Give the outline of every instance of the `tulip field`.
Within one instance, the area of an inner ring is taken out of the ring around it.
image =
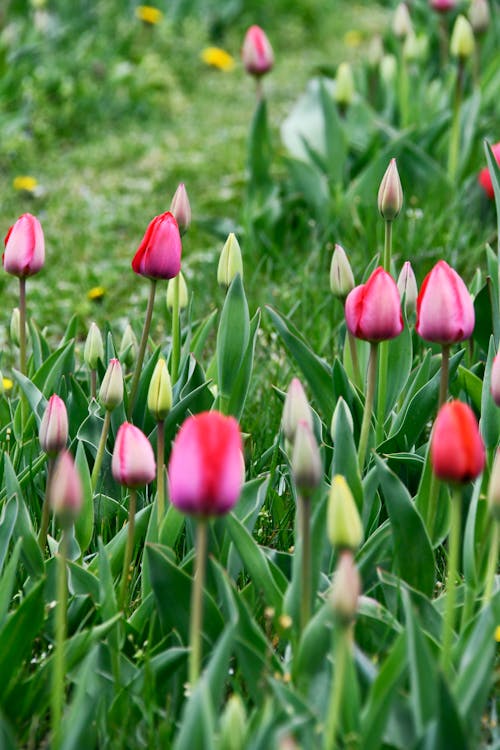
[[[0,342],[0,750],[141,750],[500,750],[500,12],[495,0],[418,0],[374,2],[183,0],[142,5],[114,0],[8,0],[0,9],[0,221],[3,225]]]

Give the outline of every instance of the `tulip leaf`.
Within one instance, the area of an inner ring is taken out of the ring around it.
[[[248,306],[240,274],[237,274],[231,283],[227,293],[221,316],[217,337],[217,361],[218,383],[220,392],[225,398],[230,399],[238,377],[250,336],[250,326]]]
[[[385,409],[386,416],[394,405],[396,401],[404,392],[411,370],[413,357],[412,342],[412,333],[405,318],[405,325],[401,334],[395,338],[382,344],[388,347],[388,359],[390,376],[387,380],[387,387]]]
[[[260,309],[255,315],[250,323],[250,329],[248,345],[244,354],[239,371],[232,390],[228,409],[228,413],[232,415],[237,419],[240,419],[244,408],[252,373],[254,360],[255,348],[260,319]]]
[[[348,415],[348,408],[344,401],[339,403],[336,413],[336,418],[333,436],[334,450],[332,466],[332,478],[337,474],[344,476],[355,499],[359,511],[362,512],[363,502],[363,488],[360,474],[356,447],[354,441],[354,437]]]
[[[486,159],[494,193],[496,207],[497,221],[497,232],[498,252],[498,256],[500,259],[500,167],[489,143],[485,139],[484,144]]]
[[[333,184],[342,184],[345,168],[347,153],[347,146],[346,139],[338,111],[331,94],[327,89],[322,78],[319,84],[319,95],[324,125],[325,152],[328,170],[328,175]]]
[[[496,406],[491,393],[491,378],[493,362],[496,354],[495,342],[492,335],[489,342],[488,353],[482,386],[480,429],[487,451],[493,450],[497,446],[500,433],[500,409]]]
[[[6,489],[9,497],[16,496],[18,509],[13,534],[14,539],[22,538],[23,542],[21,555],[23,562],[31,576],[36,577],[43,575],[44,571],[43,557],[36,537],[33,528],[30,515],[26,506],[20,486],[9,456],[6,452],[4,455],[4,468]]]
[[[10,540],[14,531],[18,513],[18,503],[16,495],[14,495],[3,505],[0,517],[0,575],[2,572],[5,560],[8,553]]]
[[[75,458],[75,464],[81,480],[83,492],[83,505],[81,510],[75,523],[75,535],[83,555],[90,545],[92,539],[94,527],[94,508],[91,478],[84,447],[82,442],[78,440],[78,445]]]
[[[271,145],[268,126],[267,105],[265,98],[261,98],[256,107],[250,127],[248,157],[249,183],[249,189],[250,195],[263,192],[272,184],[270,178],[269,172],[271,161]]]
[[[5,621],[11,600],[12,594],[14,590],[17,568],[20,556],[22,545],[22,539],[18,539],[12,551],[8,562],[0,579],[0,629]]]

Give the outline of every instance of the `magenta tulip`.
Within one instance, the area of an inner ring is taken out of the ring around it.
[[[445,13],[455,8],[457,4],[457,0],[430,0],[430,6],[436,11],[440,13]]]
[[[485,463],[485,450],[475,415],[468,405],[456,400],[445,404],[440,410],[435,422],[431,438],[431,462],[433,470],[438,478],[446,481],[458,483],[466,483],[476,478],[483,471]]]
[[[181,266],[181,253],[182,249],[180,233],[177,222],[172,213],[166,212],[161,215],[157,216],[150,222],[143,239],[132,261],[132,268],[136,273],[152,279],[167,279],[174,278],[179,273]]]
[[[49,455],[55,455],[66,447],[68,436],[68,419],[66,407],[59,395],[53,394],[49,400],[41,421],[39,432],[39,439],[42,450]]]
[[[425,340],[441,344],[445,346],[454,343],[465,340],[470,337],[473,331],[475,322],[475,315],[472,299],[462,279],[445,261],[441,260],[434,267],[424,280],[417,299],[417,314],[416,331]]]
[[[242,443],[239,425],[233,417],[227,417],[216,411],[200,413],[188,418],[183,424],[174,442],[169,465],[169,492],[172,503],[181,511],[203,517],[221,515],[230,511],[237,501],[242,489],[244,470],[242,454]]]
[[[402,332],[403,326],[399,293],[395,281],[382,267],[378,267],[371,275],[367,282],[354,288],[346,298],[345,307],[345,316],[348,329],[355,337],[373,342],[377,342],[394,338]]]
[[[488,167],[484,167],[480,172],[478,176],[478,181],[481,186],[485,192],[488,198],[493,199],[494,197],[494,192],[493,185],[490,173]],[[500,166],[500,142],[492,146],[492,151],[496,161]]]
[[[258,25],[253,25],[247,30],[244,41],[242,51],[242,57],[243,63],[248,73],[258,77],[270,71],[274,63],[274,54],[270,43],[264,31]]]
[[[156,465],[153,450],[147,438],[142,431],[130,423],[126,422],[120,426],[117,434],[112,459],[112,472],[116,481],[130,488],[136,488],[150,483],[156,476]]]
[[[72,456],[67,450],[63,450],[60,454],[56,462],[50,482],[49,491],[50,504],[54,513],[59,516],[60,520],[64,523],[74,521],[81,509],[83,502],[83,491],[80,476],[76,467]]]
[[[45,258],[45,250],[43,230],[38,219],[27,212],[21,216],[9,230],[5,238],[5,251],[3,255],[3,266],[8,273],[22,278],[33,275],[40,271],[44,264]]]

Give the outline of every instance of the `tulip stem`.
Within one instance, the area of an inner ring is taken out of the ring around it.
[[[172,383],[175,384],[177,380],[180,360],[180,319],[179,306],[180,284],[180,273],[174,278],[173,293],[172,318],[172,344],[171,371]]]
[[[499,525],[498,521],[494,521],[490,546],[486,573],[485,586],[483,598],[483,606],[487,605],[490,601],[492,596],[497,568],[498,563],[499,543]]]
[[[443,619],[443,624],[441,658],[441,664],[445,674],[449,674],[451,666],[451,650],[453,638],[455,619],[456,593],[456,580],[458,573],[458,565],[460,545],[462,506],[461,487],[456,487],[452,489],[451,508],[451,516],[449,542],[448,567],[445,608]]]
[[[334,669],[330,697],[329,707],[324,737],[324,750],[333,750],[339,746],[336,740],[337,736],[343,694],[345,686],[344,682],[350,644],[350,639],[349,634],[350,628],[340,624],[335,628],[334,635]]]
[[[41,522],[38,537],[39,545],[43,554],[45,549],[50,515],[50,499],[49,495],[54,465],[54,460],[49,457],[48,464],[46,489],[42,512]]]
[[[128,526],[127,538],[122,571],[121,587],[119,599],[119,608],[125,612],[128,586],[128,580],[132,558],[134,544],[135,526],[135,515],[136,509],[137,493],[135,488],[130,489],[129,503]]]
[[[67,604],[68,595],[66,567],[67,551],[67,529],[63,530],[56,559],[57,569],[57,592],[55,618],[55,643],[52,679],[51,699],[52,747],[56,749],[60,746],[60,729],[64,700],[65,652]]]
[[[457,69],[457,76],[451,125],[449,146],[448,161],[448,174],[450,182],[454,182],[456,178],[458,166],[458,161],[460,141],[460,112],[462,100],[463,83],[464,75],[464,62],[459,58]]]
[[[367,382],[364,411],[358,448],[358,460],[361,474],[363,471],[366,453],[370,426],[373,408],[377,369],[378,342],[372,342],[370,345],[370,353],[368,365]]]
[[[26,359],[27,359],[26,354],[26,277],[19,277],[19,338],[20,360],[20,371],[24,376],[26,373],[27,366]]]
[[[399,79],[398,83],[399,95],[400,123],[402,129],[407,128],[409,121],[409,84],[408,67],[401,47],[401,52],[399,62]]]
[[[158,519],[157,523],[159,532],[161,523],[163,520],[165,512],[165,496],[164,473],[164,459],[165,437],[165,425],[163,420],[159,420],[157,424],[157,505]]]
[[[361,388],[362,382],[360,370],[359,361],[357,350],[356,342],[355,338],[347,328],[347,334],[351,359],[353,370],[353,374],[355,385],[359,388]]]
[[[300,617],[300,627],[302,634],[310,619],[311,613],[311,600],[312,596],[311,575],[311,542],[310,533],[311,511],[311,501],[309,497],[301,496],[298,497],[298,507],[300,515],[301,558],[301,594]]]
[[[151,279],[151,284],[145,320],[141,338],[137,360],[132,382],[129,398],[128,409],[128,418],[131,419],[134,407],[145,353],[151,324],[156,289],[157,279]]]
[[[443,345],[442,348],[441,374],[438,407],[438,412],[447,400],[449,375],[449,369],[450,347],[447,345]]]
[[[383,263],[383,267],[386,272],[390,274],[392,249],[392,224],[393,222],[389,220],[385,220],[384,248]]]
[[[102,430],[91,477],[91,484],[93,492],[95,491],[97,484],[101,468],[105,450],[105,447],[109,431],[111,415],[110,411],[106,409]]]
[[[197,519],[196,530],[195,557],[195,569],[191,592],[190,650],[189,659],[189,681],[191,690],[193,690],[200,676],[202,623],[203,609],[203,590],[206,565],[208,521],[204,518]]]

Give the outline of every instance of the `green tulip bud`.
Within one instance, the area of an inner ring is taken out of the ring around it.
[[[486,32],[490,24],[491,19],[489,6],[488,4],[488,0],[472,0],[468,14],[468,19],[475,34],[480,35]]]
[[[126,366],[130,367],[135,363],[138,352],[138,342],[134,332],[130,324],[128,323],[124,331],[119,348],[119,356]]]
[[[403,40],[405,37],[413,32],[413,28],[409,11],[405,2],[401,2],[397,7],[394,13],[392,25],[392,29],[396,37]]]
[[[291,464],[292,472],[298,492],[303,495],[306,496],[319,486],[323,475],[323,469],[318,445],[314,435],[308,423],[304,420],[299,420],[296,431]]]
[[[84,360],[90,370],[95,370],[99,360],[103,361],[104,357],[104,351],[103,340],[100,331],[94,321],[90,327],[85,344],[84,351]]]
[[[391,87],[393,86],[397,73],[397,60],[395,56],[391,54],[386,54],[382,59],[380,63],[380,75],[386,86]]]
[[[302,385],[298,378],[293,378],[287,392],[284,404],[282,419],[282,425],[286,440],[293,445],[298,424],[300,420],[306,421],[312,431],[313,427],[312,414],[307,398]]]
[[[471,24],[463,15],[459,15],[457,18],[453,27],[450,44],[450,51],[453,56],[458,58],[463,61],[471,57],[474,52],[475,46],[474,34]]]
[[[396,159],[392,158],[381,182],[378,194],[378,209],[383,218],[387,221],[393,221],[399,214],[403,204],[403,192],[396,163]]]
[[[229,697],[220,721],[220,733],[218,746],[219,750],[244,750],[245,746],[245,742],[247,719],[244,703],[239,695],[234,694]]]
[[[332,481],[329,496],[327,514],[327,530],[329,539],[332,546],[339,550],[348,549],[355,551],[361,544],[363,537],[363,528],[357,507],[351,491],[344,477],[340,475],[335,475]]]
[[[343,411],[347,419],[351,432],[353,432],[354,427],[352,414],[344,398],[340,396],[335,407],[332,417],[330,430],[331,436],[333,441],[335,441],[336,430],[340,412]]]
[[[157,421],[164,421],[171,408],[173,399],[171,381],[165,359],[161,356],[157,362],[150,382],[147,401],[149,411]]]
[[[488,489],[488,506],[491,514],[496,522],[500,522],[500,450],[497,450],[493,464]]]
[[[349,550],[341,553],[334,577],[331,593],[331,601],[335,617],[341,626],[346,627],[350,625],[355,618],[358,608],[358,602],[361,591],[361,583],[359,573],[352,554]]]
[[[10,322],[10,337],[11,341],[15,346],[19,346],[20,338],[20,313],[19,308],[15,307],[12,311]]]
[[[355,91],[354,82],[351,66],[347,62],[343,62],[338,66],[335,83],[334,99],[340,106],[345,107],[349,106],[353,99]]]
[[[178,282],[176,277],[169,280],[167,285],[166,300],[167,308],[172,310],[174,305],[174,287],[177,282],[179,285],[179,310],[186,308],[188,304],[188,291],[184,276],[180,271],[178,277]]]
[[[99,394],[99,400],[102,406],[108,411],[113,411],[123,400],[123,394],[124,390],[123,377],[121,365],[118,359],[110,359],[108,366],[100,387]]]
[[[237,239],[234,233],[230,233],[222,249],[218,264],[217,279],[218,283],[223,286],[229,287],[233,279],[239,273],[243,279],[243,267],[241,249]]]
[[[344,301],[350,291],[354,288],[355,282],[351,266],[345,251],[341,245],[336,244],[332,258],[330,269],[330,288],[334,296]]]

